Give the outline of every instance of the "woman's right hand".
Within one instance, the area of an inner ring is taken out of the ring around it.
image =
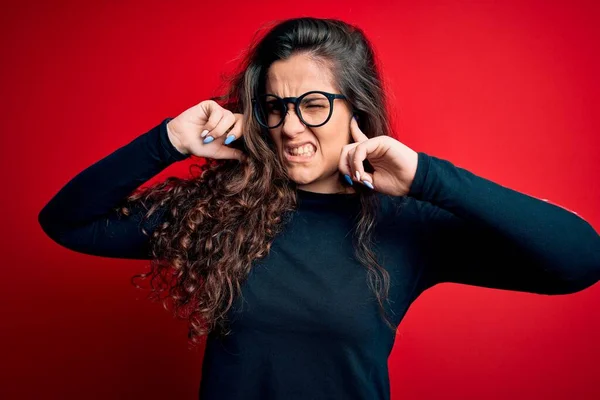
[[[167,130],[169,138],[174,147],[182,154],[192,154],[198,157],[217,159],[234,159],[243,160],[247,156],[240,150],[232,148],[224,144],[227,137],[233,135],[234,139],[229,139],[228,144],[242,136],[243,114],[234,113],[222,107],[213,100],[205,100],[183,112],[167,123]]]

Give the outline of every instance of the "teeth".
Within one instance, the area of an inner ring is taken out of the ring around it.
[[[306,145],[292,149],[288,149],[289,153],[293,155],[311,156],[314,152],[314,147],[311,143]]]

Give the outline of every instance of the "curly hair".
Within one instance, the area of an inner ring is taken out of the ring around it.
[[[253,260],[267,256],[274,238],[282,229],[297,206],[296,184],[289,177],[277,155],[275,146],[267,131],[252,118],[243,121],[243,137],[231,144],[248,155],[244,161],[206,159],[205,164],[191,164],[189,179],[172,177],[146,188],[140,188],[126,198],[115,210],[128,216],[135,207],[143,206],[146,219],[159,210],[165,212],[151,236],[152,256],[150,271],[131,277],[134,284],[136,279],[150,279],[151,299],[161,299],[160,294],[164,292],[163,305],[168,311],[171,302],[175,316],[188,319],[188,339],[195,344],[200,337],[212,331],[224,335],[232,333],[227,327],[227,314],[251,269]],[[274,61],[287,59],[295,53],[302,52],[330,68],[341,93],[346,96],[359,118],[361,128],[368,137],[389,135],[391,130],[384,87],[373,48],[361,29],[339,20],[302,17],[277,22],[271,27],[267,25],[258,31],[243,54],[239,69],[228,76],[222,76],[226,94],[212,99],[231,112],[252,115],[251,98],[264,90],[267,70]],[[359,186],[354,187],[360,198],[360,211],[354,220],[353,243],[357,260],[368,270],[368,286],[375,292],[381,314],[390,330],[397,329],[386,317],[383,303],[387,300],[389,289],[389,274],[377,261],[376,254],[372,249],[372,236],[380,203],[377,193]],[[372,166],[366,160],[365,171],[373,172]],[[345,182],[339,173],[340,183]]]

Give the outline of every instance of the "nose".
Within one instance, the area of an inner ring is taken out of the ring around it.
[[[303,131],[305,127],[303,123],[295,111],[295,105],[289,102],[282,124],[282,133],[288,134],[288,135]]]

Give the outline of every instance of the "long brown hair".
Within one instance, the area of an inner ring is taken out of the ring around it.
[[[135,206],[143,205],[146,219],[162,209],[162,219],[154,231],[145,233],[151,236],[152,258],[149,272],[136,275],[131,280],[150,278],[151,298],[158,299],[164,292],[163,304],[168,311],[170,302],[175,315],[189,320],[188,338],[195,344],[201,336],[215,329],[220,334],[229,335],[226,314],[232,305],[251,269],[252,261],[268,255],[274,237],[280,232],[296,206],[296,187],[277,156],[276,149],[268,133],[252,118],[244,118],[243,137],[229,145],[240,149],[249,157],[244,161],[207,159],[203,165],[193,164],[190,168],[190,179],[171,177],[148,188],[141,188],[126,198],[116,209],[127,216]],[[267,70],[273,61],[286,59],[296,52],[303,52],[330,67],[340,92],[345,95],[359,117],[361,130],[369,137],[389,135],[391,131],[383,83],[372,46],[360,29],[340,20],[303,17],[277,22],[258,31],[242,58],[239,69],[222,82],[227,85],[226,94],[212,99],[231,112],[252,116],[251,98],[264,89]],[[360,197],[361,208],[356,220],[353,238],[356,258],[368,271],[369,286],[375,292],[382,317],[391,330],[397,329],[386,317],[383,303],[387,300],[389,289],[389,274],[377,261],[372,245],[372,236],[380,201],[375,192],[355,184],[355,189]],[[374,172],[368,161],[365,166],[366,172]]]

